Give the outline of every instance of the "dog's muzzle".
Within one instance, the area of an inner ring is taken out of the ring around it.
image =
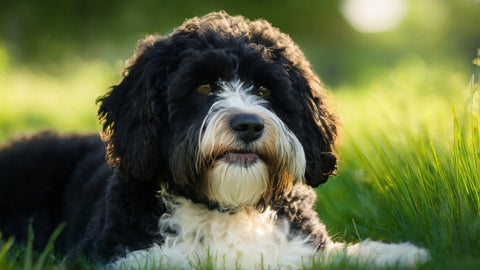
[[[229,82],[222,82],[220,90],[215,94],[216,102],[212,105],[201,126],[198,142],[199,148],[196,167],[198,172],[201,176],[203,191],[207,198],[225,208],[233,209],[245,206],[254,206],[263,201],[267,201],[275,193],[280,194],[290,187],[297,181],[302,181],[305,170],[305,157],[302,145],[295,136],[275,113],[267,108],[267,101],[262,98],[251,93],[252,87],[236,80]]]

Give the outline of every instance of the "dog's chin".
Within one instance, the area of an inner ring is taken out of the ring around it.
[[[261,199],[267,190],[269,182],[269,172],[268,167],[258,154],[245,152],[230,152],[224,154],[215,161],[213,165],[204,175],[207,197],[212,201],[218,203],[220,208],[229,209],[238,209],[247,206],[255,206]]]

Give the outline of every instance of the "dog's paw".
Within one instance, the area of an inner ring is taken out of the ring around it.
[[[429,254],[427,250],[416,246],[410,243],[388,244],[368,239],[357,244],[346,247],[348,256],[360,263],[374,264],[381,267],[399,266],[400,267],[413,267],[417,265],[426,263],[429,259]]]
[[[368,239],[359,243],[351,245],[337,242],[332,242],[326,246],[325,253],[326,257],[345,256],[349,263],[382,268],[383,267],[402,267],[409,268],[426,263],[429,259],[429,254],[428,250],[416,246],[410,243],[388,244]]]

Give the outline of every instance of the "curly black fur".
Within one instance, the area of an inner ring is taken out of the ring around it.
[[[228,80],[236,76],[245,81],[275,89],[267,99],[270,108],[298,138],[305,153],[306,161],[305,182],[313,188],[326,181],[330,175],[335,173],[337,161],[335,148],[339,131],[335,114],[330,107],[329,99],[304,55],[289,37],[263,20],[249,21],[240,16],[232,17],[223,12],[219,12],[188,20],[167,36],[150,36],[140,41],[121,82],[106,95],[97,99],[100,106],[98,113],[102,123],[106,145],[97,135],[80,135],[64,136],[51,133],[41,133],[31,138],[13,142],[0,150],[0,228],[4,234],[25,238],[27,220],[33,216],[37,239],[45,240],[60,222],[66,221],[67,226],[57,243],[60,250],[75,255],[88,255],[102,262],[107,262],[130,251],[144,248],[156,243],[161,245],[163,240],[157,229],[157,221],[167,208],[157,194],[161,187],[166,188],[170,193],[186,197],[200,203],[208,203],[199,186],[198,175],[195,165],[195,154],[198,149],[197,140],[202,122],[214,100],[191,90],[203,80],[215,81],[220,78]],[[285,216],[293,225],[294,230],[303,235],[311,235],[312,245],[322,248],[328,236],[314,209],[315,195],[311,188],[297,185],[271,203],[280,216]],[[105,154],[110,168],[104,159]]]

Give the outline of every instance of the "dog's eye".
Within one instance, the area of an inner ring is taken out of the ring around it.
[[[196,90],[201,93],[204,94],[208,94],[212,92],[212,88],[209,82],[207,81],[202,81],[199,85]]]
[[[271,90],[263,86],[259,86],[261,87],[258,87],[256,91],[256,95],[260,96],[261,97],[265,97],[270,95],[271,94]]]

